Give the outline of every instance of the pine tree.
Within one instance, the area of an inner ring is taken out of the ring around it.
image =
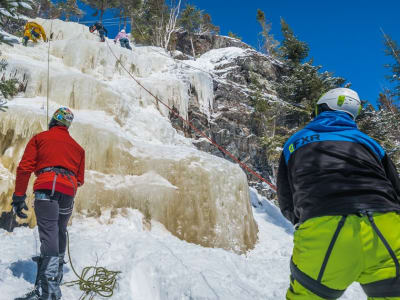
[[[395,84],[392,93],[393,96],[399,100],[400,100],[400,48],[396,41],[391,38],[390,36],[383,33],[384,35],[385,54],[391,57],[394,61],[394,62],[390,64],[386,64],[385,67],[390,70],[391,74],[391,75],[386,76],[389,81]]]
[[[235,39],[242,40],[242,38],[235,33],[231,31],[229,31],[228,34],[228,36]]]
[[[220,27],[213,24],[211,15],[207,14],[209,13],[204,13],[203,15],[203,11],[200,11],[202,15],[202,18],[200,28],[200,34],[207,33],[218,34],[220,30]]]
[[[185,9],[183,10],[179,20],[179,24],[188,32],[190,38],[194,59],[196,56],[195,50],[194,46],[193,41],[194,34],[200,30],[202,23],[202,14],[201,10],[199,10],[193,5],[187,5]]]
[[[93,16],[97,16],[99,13],[99,20],[101,23],[103,18],[104,12],[108,9],[117,7],[116,6],[116,1],[114,0],[82,0],[82,2],[88,5],[92,8],[96,10],[96,11],[93,15]]]
[[[28,15],[33,18],[38,17],[42,18],[49,19],[59,18],[62,14],[61,9],[58,5],[54,4],[51,0],[33,0],[34,2],[35,10],[34,8],[34,13]]]
[[[392,91],[385,89],[379,96],[377,101],[378,109],[376,109],[371,105],[367,105],[364,103],[362,114],[358,118],[358,125],[361,131],[366,133],[378,141],[382,145],[397,167],[398,171],[400,171],[400,114],[399,109],[395,102]]]
[[[271,35],[272,23],[268,22],[265,16],[265,14],[262,10],[258,9],[257,12],[257,20],[260,25],[261,25],[262,29],[261,33],[260,34],[262,38],[262,43],[261,47],[263,52],[264,52],[268,55],[276,55],[277,51],[276,50],[279,45],[279,43],[274,37],[272,33]]]
[[[64,1],[58,2],[57,5],[60,9],[65,18],[65,21],[69,21],[71,17],[76,16],[74,17],[82,18],[84,14],[84,12],[80,9],[79,8],[77,4],[77,0],[66,0]]]
[[[119,31],[121,28],[125,28],[127,27],[128,19],[137,12],[137,11],[141,6],[143,1],[141,0],[116,0],[116,5],[118,14],[115,16],[119,17]],[[135,24],[131,24],[132,28],[133,30],[134,25]]]
[[[32,1],[28,0],[0,0],[0,15],[13,18],[18,17],[18,9],[21,8],[32,9]]]
[[[293,31],[283,18],[281,18],[281,30],[284,38],[282,42],[282,46],[280,48],[280,53],[282,57],[296,64],[299,64],[304,61],[304,59],[308,57],[309,51],[309,47],[305,42],[298,40]]]
[[[135,39],[140,43],[149,44],[167,49],[172,35],[177,29],[177,22],[180,11],[181,4],[181,0],[171,0],[168,6],[164,0],[153,0],[141,1],[138,4],[136,0],[136,4],[132,8],[130,12],[132,28],[132,33]]]
[[[303,63],[308,56],[309,50],[307,43],[298,40],[293,31],[285,21],[281,19],[282,32],[284,37],[279,51],[281,56],[285,63],[285,68],[280,80],[276,83],[275,88],[280,98],[284,100],[301,106],[305,111],[306,115],[312,112],[316,102],[322,94],[331,89],[343,86],[346,80],[340,77],[334,77],[332,73],[326,71],[321,73],[322,66],[313,66],[313,60]],[[305,120],[307,121],[308,115]]]
[[[6,22],[10,19],[16,19],[20,17],[21,16],[20,11],[22,9],[28,10],[32,10],[32,4],[31,0],[0,0],[0,25],[3,29]],[[0,43],[4,43],[9,45],[12,46],[12,45],[7,39],[5,35],[0,33]]]

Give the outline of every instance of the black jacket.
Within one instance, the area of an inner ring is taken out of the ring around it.
[[[96,30],[100,33],[102,31],[104,32],[106,36],[108,36],[108,32],[107,30],[102,23],[98,22],[95,23],[95,24],[91,26],[92,30],[92,32]]]
[[[278,199],[282,213],[294,224],[301,222],[313,217],[328,215],[343,215],[368,211],[377,212],[396,211],[400,212],[400,182],[396,168],[381,146],[368,136],[358,130],[355,122],[345,112],[329,111],[322,113],[305,127],[290,138],[285,145],[281,158],[278,173],[277,183]]]

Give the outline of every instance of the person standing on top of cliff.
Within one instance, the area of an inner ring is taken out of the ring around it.
[[[28,209],[25,202],[28,183],[33,171],[37,177],[33,187],[35,196],[34,208],[37,220],[41,245],[39,258],[35,258],[38,268],[34,290],[23,297],[15,300],[32,300],[36,299],[45,300],[61,299],[60,285],[63,275],[63,268],[66,245],[66,228],[73,210],[74,199],[78,187],[82,186],[84,182],[85,158],[85,151],[70,135],[68,131],[74,117],[70,109],[62,107],[55,112],[49,124],[49,130],[36,135],[29,141],[16,172],[16,182],[12,205],[17,216],[21,218],[28,218],[23,211]]]
[[[114,41],[114,43],[120,42],[121,47],[126,48],[130,50],[132,50],[131,46],[129,44],[129,37],[128,35],[125,31],[125,29],[122,29],[115,38]]]
[[[339,299],[348,286],[354,282],[359,282],[369,299],[385,299],[400,300],[400,180],[395,166],[383,148],[373,139],[358,130],[355,120],[361,109],[361,102],[356,91],[344,88],[338,88],[329,91],[320,98],[316,105],[315,118],[306,127],[295,134],[286,142],[281,158],[278,172],[277,185],[278,200],[283,215],[295,225],[293,256],[290,263],[291,275],[291,283],[286,295],[286,299],[293,300]]]
[[[100,36],[101,42],[105,42],[105,36],[108,36],[108,32],[107,30],[101,22],[97,21],[96,23],[89,27],[90,32],[92,33],[97,30]]]

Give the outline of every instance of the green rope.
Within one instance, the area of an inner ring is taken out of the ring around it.
[[[69,241],[69,234],[67,230],[67,250],[70,264],[72,269],[78,280],[67,282],[63,284],[69,287],[76,285],[79,285],[79,288],[85,293],[79,298],[83,300],[87,298],[87,296],[89,300],[93,300],[96,294],[108,298],[113,296],[114,291],[117,281],[117,275],[122,272],[118,271],[110,271],[102,267],[90,266],[83,268],[81,276],[78,275],[72,263],[70,252]]]

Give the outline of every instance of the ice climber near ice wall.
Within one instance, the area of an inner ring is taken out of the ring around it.
[[[101,22],[97,21],[96,23],[89,27],[90,32],[92,33],[97,30],[100,36],[100,38],[101,42],[105,42],[105,36],[108,36],[108,32],[107,30]]]
[[[121,47],[126,48],[130,50],[132,50],[132,49],[129,43],[129,37],[127,33],[126,34],[125,29],[122,29],[117,35],[114,40],[114,43],[120,42]]]
[[[27,22],[27,24],[25,25],[23,41],[23,45],[26,46],[30,38],[34,43],[37,43],[38,39],[42,38],[44,40],[43,41],[47,42],[47,39],[45,31],[42,26],[34,22]]]
[[[400,180],[395,167],[385,151],[377,142],[358,130],[355,120],[361,109],[361,104],[357,92],[344,88],[338,88],[328,92],[321,97],[316,105],[315,118],[306,127],[295,134],[286,142],[281,158],[278,172],[277,187],[279,203],[283,215],[295,225],[293,257],[290,264],[291,272],[291,283],[286,295],[288,300],[338,299],[352,282],[359,282],[369,299],[400,299]]]
[[[16,182],[12,205],[17,217],[24,218],[28,216],[22,211],[28,207],[25,202],[28,183],[32,172],[37,176],[33,189],[35,197],[34,208],[37,220],[41,244],[40,251],[40,257],[36,258],[38,269],[34,290],[23,297],[17,299],[34,300],[32,299],[48,300],[61,299],[61,291],[59,286],[63,276],[63,266],[66,247],[66,228],[73,210],[74,199],[78,187],[84,184],[85,151],[69,134],[68,130],[73,120],[73,114],[68,108],[62,107],[55,112],[49,124],[49,130],[36,135],[29,141],[16,172]]]

